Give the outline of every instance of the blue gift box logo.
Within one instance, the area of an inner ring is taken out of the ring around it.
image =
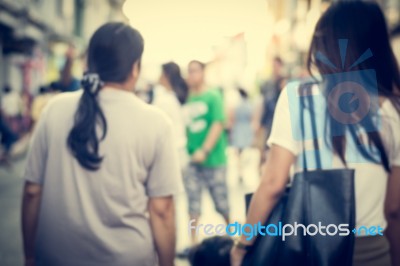
[[[319,87],[324,90],[312,90],[308,95],[300,95],[299,90],[299,85],[310,80],[299,80],[288,83],[287,88],[288,98],[291,117],[292,131],[293,138],[298,141],[309,141],[316,138],[322,140],[327,136],[344,136],[348,134],[351,126],[356,132],[374,132],[378,131],[380,127],[378,90],[375,70],[371,69],[351,71],[351,69],[373,56],[370,48],[366,51],[349,67],[349,71],[339,72],[344,70],[348,40],[343,38],[339,42],[339,47],[342,66],[336,66],[324,55],[318,52],[315,56],[316,59],[328,66],[337,73],[322,76],[322,82]],[[318,152],[322,160],[323,167],[328,167],[332,164],[333,154],[332,150],[325,141],[319,141],[320,144]],[[301,110],[307,109],[307,104],[309,99],[300,100],[299,97],[312,97],[313,105],[314,109],[308,112],[313,115],[304,115],[305,132],[301,132],[301,128],[299,124],[300,118],[299,114]],[[354,149],[348,148],[346,155],[346,161],[350,163],[366,162],[367,160]],[[364,145],[374,158],[379,159],[379,152],[375,149],[368,147],[361,143],[348,143],[349,147],[354,147],[354,145]],[[316,136],[313,135],[311,129],[311,119],[315,119],[316,123]],[[306,151],[307,162],[314,162],[312,158],[314,151]],[[330,122],[329,133],[327,133],[326,123],[320,123],[326,120],[325,118],[330,118]],[[317,117],[324,114],[324,118]]]

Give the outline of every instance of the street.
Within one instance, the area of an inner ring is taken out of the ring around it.
[[[20,226],[20,217],[21,195],[23,183],[22,175],[23,177],[24,158],[17,158],[11,167],[0,167],[0,208],[2,213],[0,221],[0,265],[7,266],[15,266],[23,264],[22,242]]]

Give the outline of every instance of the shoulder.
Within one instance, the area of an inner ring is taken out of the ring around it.
[[[295,93],[295,91],[287,86],[285,86],[281,91],[279,95],[277,103],[277,107],[276,108],[288,107],[289,103],[289,94],[291,93]],[[297,97],[294,98],[297,99]]]
[[[66,92],[60,93],[52,97],[48,102],[45,107],[43,111],[44,114],[51,113],[57,113],[58,111],[67,113],[69,109],[70,110],[75,110],[78,103],[80,99],[82,94],[82,90],[77,90],[79,91],[70,92]]]
[[[209,88],[205,93],[211,97],[222,97],[222,91],[219,90],[221,89],[215,88]]]
[[[165,88],[160,85],[158,85],[154,90],[154,98],[152,104],[152,105],[159,106],[164,108],[175,105],[179,105],[179,103],[175,95],[166,91]]]
[[[202,98],[207,102],[215,103],[216,102],[221,102],[223,98],[222,99],[222,94],[219,90],[214,88],[210,88],[203,93],[203,97]]]
[[[315,104],[322,103],[316,101],[325,101],[323,95],[320,84],[315,82],[303,81],[299,81],[295,80],[288,83],[281,91],[279,95],[278,101],[278,105],[284,105],[297,106],[301,102],[302,98],[309,96],[323,96],[315,98]]]
[[[166,128],[172,125],[172,121],[171,120],[168,116],[163,110],[156,106],[151,105],[141,101],[138,99],[140,103],[137,103],[141,106],[137,106],[142,110],[140,111],[143,115],[143,119],[150,122],[151,120],[151,124],[159,129]]]
[[[62,104],[62,105],[67,104],[69,104],[73,102],[78,102],[83,92],[82,90],[77,90],[79,91],[70,92],[66,92],[60,93],[52,97],[48,104],[49,107],[56,106]]]

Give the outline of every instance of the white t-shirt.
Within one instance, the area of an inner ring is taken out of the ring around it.
[[[346,135],[346,154],[358,154],[358,160],[353,160],[356,158],[345,158],[349,169],[355,169],[356,220],[356,226],[380,226],[385,229],[387,223],[384,214],[384,204],[388,175],[385,171],[382,165],[363,160],[356,147],[351,144],[352,138]],[[293,132],[299,132],[300,126],[300,112],[290,112],[288,92],[287,88],[282,90],[277,104],[275,112],[271,134],[267,142],[268,145],[276,144],[290,151],[297,157],[297,161],[292,170],[296,172],[302,171],[302,164],[299,159],[303,149],[302,141],[298,140],[298,136],[293,136]],[[392,165],[400,166],[400,118],[395,108],[389,100],[385,100],[381,106],[379,113],[382,123],[380,133],[384,142],[391,166]],[[327,169],[336,169],[345,167],[337,155],[330,151],[333,160],[322,160],[322,168]],[[317,127],[324,127],[326,120],[326,109],[320,108],[314,108]],[[326,144],[323,135],[318,141],[321,148]],[[318,86],[313,86],[313,94],[320,92]],[[313,156],[309,157],[307,153],[307,162],[314,160]],[[309,116],[308,111],[304,111],[304,117]],[[306,140],[305,145],[309,148]]]
[[[100,153],[104,158],[99,171],[86,171],[71,154],[67,146],[67,138],[73,123],[74,116],[82,91],[66,93],[56,96],[46,107],[36,127],[28,157],[25,179],[31,182],[42,184],[42,198],[38,223],[36,243],[36,254],[40,265],[108,266],[113,265],[121,266],[136,265],[153,266],[157,264],[156,252],[149,220],[147,207],[149,198],[172,195],[182,191],[181,179],[172,124],[162,112],[138,99],[133,93],[114,89],[107,88],[100,91],[98,99],[107,121],[108,130],[105,140],[100,142]]]
[[[186,133],[185,129],[184,118],[181,105],[178,100],[174,92],[173,91],[169,91],[164,87],[158,84],[154,89],[154,99],[152,103],[155,106],[163,110],[172,121],[174,125],[174,132],[175,134],[177,147],[180,149],[186,147]]]
[[[173,91],[169,91],[161,85],[157,85],[154,89],[154,98],[152,104],[157,107],[164,111],[171,120],[174,126],[174,134],[176,141],[175,140],[179,154],[179,159],[182,170],[183,168],[184,170],[186,163],[187,165],[188,157],[186,150],[186,145],[187,141],[186,134],[186,130],[184,120],[183,109],[176,96]]]

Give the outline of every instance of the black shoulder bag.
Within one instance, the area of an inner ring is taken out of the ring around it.
[[[304,235],[301,227],[297,231],[298,235],[287,236],[284,242],[280,236],[258,236],[250,251],[246,255],[242,265],[247,266],[259,265],[282,266],[294,265],[299,266],[348,266],[352,265],[354,241],[354,235],[351,231],[355,226],[355,203],[354,180],[354,170],[349,169],[321,170],[321,159],[317,150],[315,148],[316,170],[308,171],[305,152],[303,146],[303,172],[295,174],[290,188],[288,188],[269,216],[265,225],[272,224],[278,225],[278,223],[295,225],[295,223],[307,226],[311,224],[326,226],[332,224],[338,227],[342,224],[341,229],[346,229],[348,233],[340,236],[332,225],[329,229],[330,235]],[[316,124],[313,115],[313,102],[312,97],[301,97],[300,118],[303,137],[305,133],[304,122],[304,98],[308,98],[308,103],[310,110],[312,131],[315,147],[317,142]],[[305,84],[299,88],[301,93],[310,93],[312,84]],[[250,202],[251,195],[246,195],[246,204]],[[316,230],[312,227],[311,234]]]

